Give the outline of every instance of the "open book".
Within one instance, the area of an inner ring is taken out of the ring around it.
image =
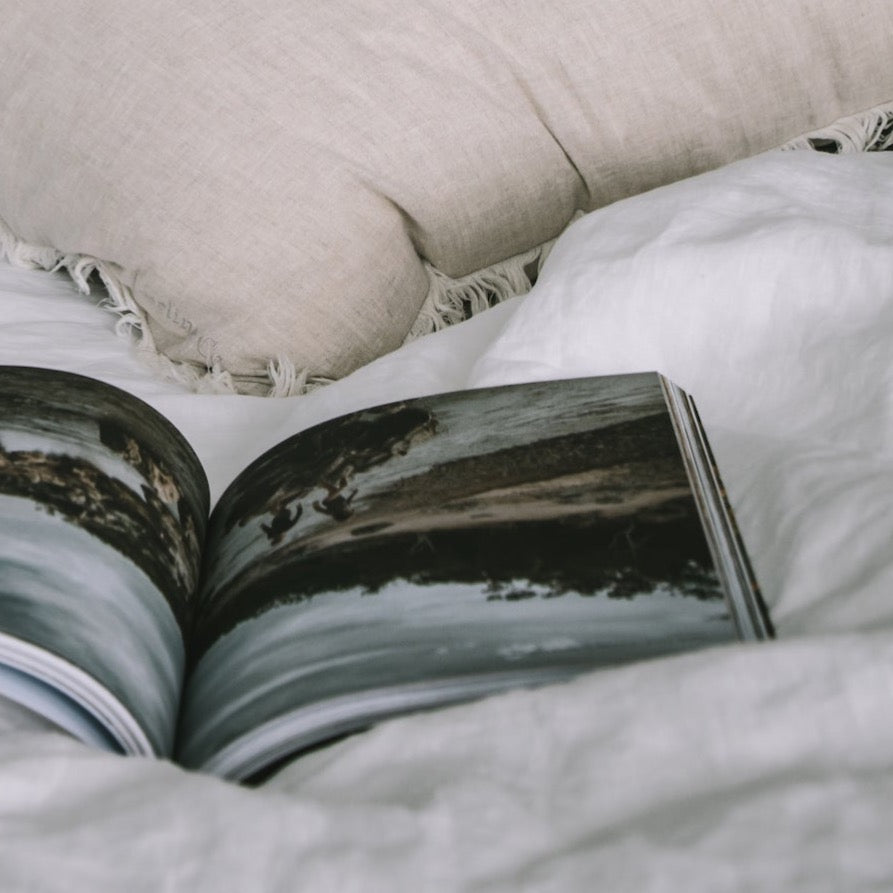
[[[184,765],[236,779],[252,778],[299,751],[391,716],[564,679],[597,667],[772,633],[692,402],[683,392],[655,373],[526,384],[425,397],[351,413],[294,435],[258,458],[232,482],[210,514],[207,481],[194,451],[172,425],[143,402],[111,386],[77,375],[33,368],[0,367],[0,690],[87,741],[122,752],[170,756]]]

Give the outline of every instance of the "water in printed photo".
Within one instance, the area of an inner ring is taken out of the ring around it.
[[[647,374],[516,386],[411,400],[334,420],[290,439],[261,458],[232,484],[211,516],[212,555],[199,606],[195,673],[187,689],[183,731],[185,756],[198,762],[258,724],[355,693],[400,689],[421,682],[506,676],[529,681],[735,639],[736,633],[715,573],[658,377]]]
[[[514,686],[566,678],[594,668],[704,647],[734,639],[734,630],[722,600],[683,596],[664,587],[632,597],[612,598],[603,593],[586,596],[572,592],[557,597],[522,580],[496,598],[480,586],[465,584],[415,585],[398,580],[373,594],[357,589],[272,609],[251,623],[242,624],[215,645],[200,664],[188,691],[179,759],[197,767],[242,734],[293,711],[305,711],[325,723],[325,703],[339,704],[348,695],[361,707],[363,694],[409,688],[407,703],[418,704],[413,687],[422,682],[431,686],[437,703],[444,685],[451,683],[449,700],[463,700],[463,686],[476,695],[483,693],[479,677],[493,676],[493,690],[500,690],[508,678]],[[325,725],[307,734],[307,744],[331,734]],[[400,694],[388,701],[388,712],[400,712]],[[339,723],[336,732],[356,728],[357,723]],[[360,715],[361,726],[376,716]]]
[[[6,633],[41,647],[82,669],[115,696],[141,725],[158,753],[170,752],[184,663],[184,646],[173,615],[154,583],[130,560],[80,528],[48,513],[33,501],[0,495],[0,629]]]
[[[0,371],[0,631],[48,651],[88,673],[120,700],[161,752],[170,750],[185,657],[183,634],[191,622],[191,604],[197,585],[207,508],[207,486],[194,454],[170,425],[151,408],[115,389],[82,377],[44,370],[3,367]]]

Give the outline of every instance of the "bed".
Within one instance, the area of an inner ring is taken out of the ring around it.
[[[6,238],[0,265],[0,362],[81,372],[122,387],[154,405],[186,434],[207,468],[213,499],[241,466],[293,431],[373,403],[442,391],[540,379],[658,369],[695,396],[777,633],[774,642],[732,645],[593,673],[565,683],[391,721],[295,760],[257,788],[241,787],[158,760],[119,757],[87,747],[10,700],[0,701],[0,886],[9,890],[431,889],[542,890],[886,890],[893,882],[889,803],[893,800],[893,512],[893,166],[893,108],[882,104],[843,123],[745,148],[696,172],[639,187],[537,234],[536,245],[481,279],[426,267],[421,318],[354,366],[309,370],[287,357],[265,363],[236,357],[228,374],[209,356],[202,376],[182,343],[165,351],[164,325],[148,326],[132,283],[89,261],[89,251],[39,253],[39,240]]]
[[[33,362],[96,376],[142,396],[183,428],[204,458],[215,493],[236,467],[287,432],[378,399],[533,378],[658,368],[695,393],[778,633],[776,642],[733,646],[591,674],[575,682],[394,721],[298,760],[256,790],[240,788],[157,761],[114,757],[88,749],[10,702],[3,703],[0,771],[3,884],[8,889],[433,888],[570,889],[598,881],[612,889],[878,889],[893,875],[887,837],[893,746],[889,716],[893,686],[889,488],[891,460],[890,356],[893,206],[893,155],[883,152],[834,155],[805,150],[764,154],[585,215],[562,235],[531,292],[403,347],[333,384],[290,399],[198,394],[160,377],[114,329],[115,319],[62,274],[0,266],[0,356],[8,363]]]

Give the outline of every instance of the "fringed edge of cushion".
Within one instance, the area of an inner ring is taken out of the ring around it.
[[[845,154],[868,151],[883,151],[893,148],[893,100],[866,111],[839,119],[831,124],[807,133],[785,143],[779,147],[783,151],[807,149],[834,154]]]
[[[529,292],[556,238],[532,249],[462,277],[451,278],[426,261],[424,264],[429,284],[428,292],[418,316],[405,339],[404,343],[467,319],[503,301]]]
[[[87,255],[65,254],[49,247],[30,244],[18,238],[0,218],[0,254],[19,267],[49,271],[66,270],[83,294],[91,294],[90,280],[95,272],[107,292],[98,305],[117,315],[116,332],[134,343],[141,359],[162,376],[199,393],[244,393],[274,397],[299,396],[331,381],[311,374],[283,356],[269,359],[263,375],[236,375],[215,365],[206,367],[172,360],[157,350],[145,314],[117,273],[115,265]],[[543,244],[464,276],[452,278],[423,260],[429,286],[426,297],[404,343],[465,320],[501,302],[529,292],[558,236]],[[893,149],[893,100],[802,135],[778,147],[783,151],[807,149],[838,154]],[[585,212],[578,210],[567,225]]]
[[[288,358],[280,357],[269,360],[264,374],[255,376],[235,375],[217,365],[204,366],[172,360],[157,349],[144,313],[133,297],[130,288],[122,282],[113,265],[88,255],[66,254],[49,247],[36,245],[19,239],[0,218],[0,256],[5,256],[13,266],[50,272],[65,270],[82,294],[92,295],[91,277],[97,276],[105,292],[97,306],[116,315],[115,333],[133,344],[141,361],[166,380],[179,384],[197,393],[212,394],[228,394],[247,393],[271,397],[301,395],[329,381],[319,377],[311,377],[308,369],[299,369]]]
[[[234,374],[216,365],[202,367],[185,361],[174,361],[159,351],[152,336],[145,313],[135,300],[130,289],[121,279],[114,265],[89,255],[71,254],[20,240],[0,218],[0,256],[4,256],[16,267],[54,272],[65,269],[82,294],[92,295],[91,278],[96,274],[105,292],[97,305],[116,315],[115,331],[134,345],[140,359],[158,374],[197,393],[216,394],[250,394],[269,397],[299,396],[330,383],[332,379],[311,375],[309,369],[299,367],[286,356],[269,359],[263,375]],[[452,279],[424,261],[429,287],[418,316],[406,338],[407,342],[461,321],[495,304],[529,290],[553,244],[554,240],[463,277]]]
[[[115,332],[135,345],[139,357],[163,377],[201,393],[236,393],[236,387],[230,374],[217,368],[200,369],[189,364],[175,362],[157,350],[143,312],[133,298],[130,290],[121,280],[111,265],[88,255],[66,254],[52,248],[33,244],[18,238],[0,218],[0,256],[4,256],[15,266],[26,269],[43,270],[49,272],[66,271],[81,293],[92,294],[91,279],[95,272],[106,293],[98,302],[98,306],[116,315]]]

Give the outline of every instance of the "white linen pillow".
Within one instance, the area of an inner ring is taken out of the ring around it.
[[[888,482],[893,478],[893,358],[888,345],[893,319],[893,152],[828,155],[810,152],[771,152],[626,200],[590,214],[573,224],[556,243],[538,281],[470,372],[470,386],[656,369],[690,392],[697,403],[776,626],[784,634],[862,628],[889,621],[889,593],[893,584],[889,547],[893,534]]]
[[[836,426],[824,435],[849,440],[851,418],[875,420],[870,442],[893,444],[893,407],[888,412],[884,381],[864,380],[861,371],[867,358],[851,355],[855,335],[893,324],[893,152],[832,155],[809,152],[772,152],[631,198],[589,214],[571,225],[554,246],[538,281],[470,375],[476,387],[498,379],[530,380],[562,374],[583,375],[660,369],[685,388],[697,389],[702,414],[731,421],[739,413],[764,434],[777,430],[779,409],[786,408],[785,435],[814,431],[816,419],[833,414]],[[820,374],[837,383],[818,406],[802,405],[801,394]]]
[[[551,3],[442,0],[418,5],[397,0],[252,0],[122,3],[111,0],[48,0],[37,5],[0,0],[0,133],[0,230],[7,254],[26,263],[69,266],[82,284],[96,268],[112,293],[112,304],[188,379],[211,370],[217,383],[245,390],[296,390],[307,375],[336,378],[465,309],[526,289],[543,247],[574,214],[765,149],[811,129],[893,98],[893,6],[886,0],[862,0],[856,16],[848,0],[752,0],[718,5],[708,0],[557,0]]]

